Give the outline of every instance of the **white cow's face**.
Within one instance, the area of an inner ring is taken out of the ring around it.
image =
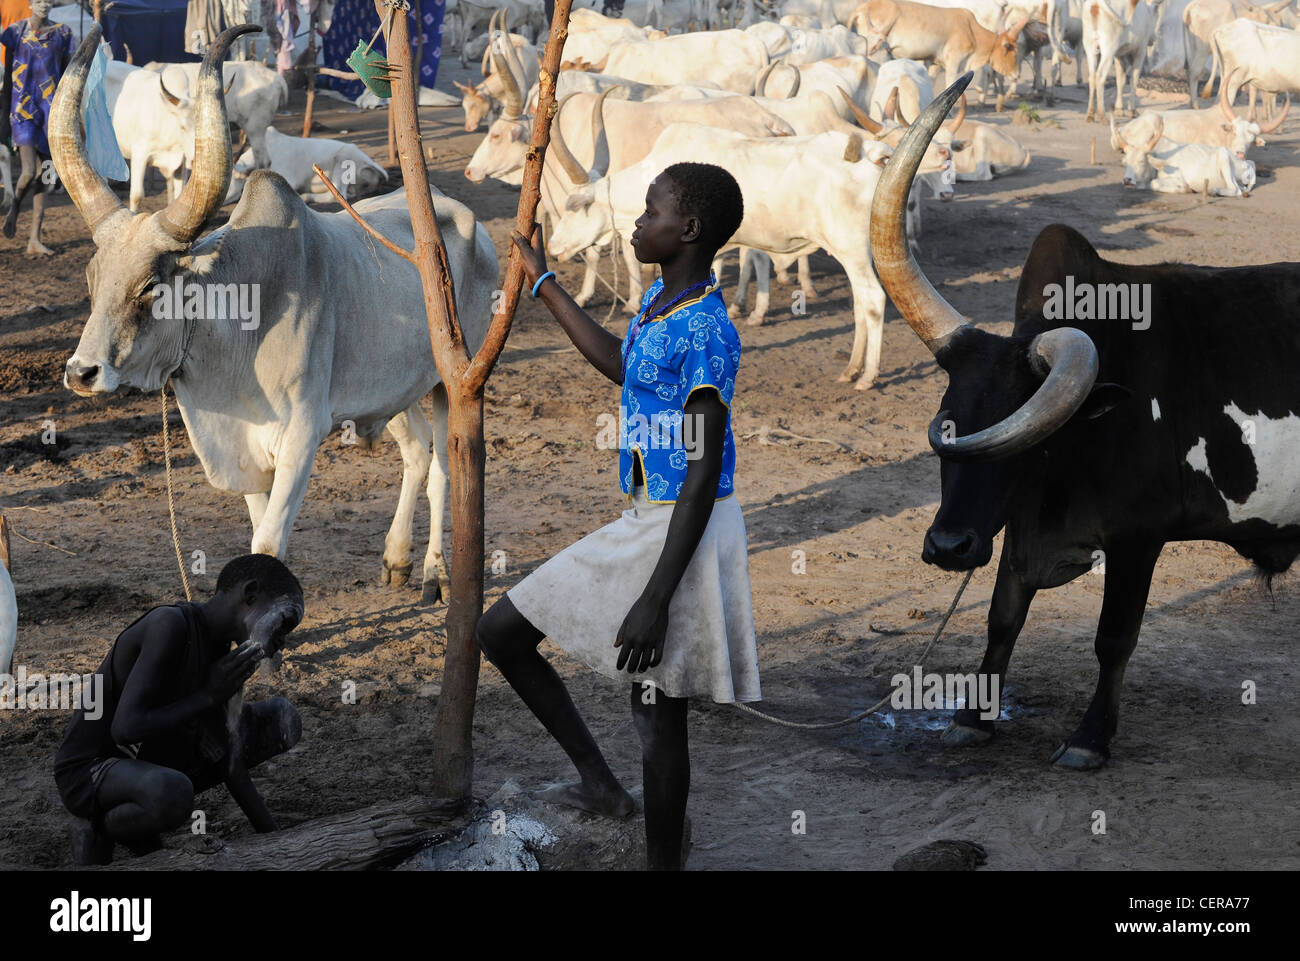
[[[592,185],[572,192],[566,200],[566,211],[559,219],[547,242],[547,248],[552,257],[562,261],[571,259],[590,247],[603,246],[612,240],[614,229],[610,204],[597,202],[596,191]]]
[[[1124,143],[1124,153],[1125,173],[1123,179],[1123,186],[1133,188],[1145,188],[1149,186],[1150,181],[1158,175],[1158,171],[1151,161],[1151,155],[1148,148],[1144,145],[1135,145]]]
[[[129,218],[119,214],[115,223],[101,228],[96,237],[107,232],[110,241],[101,243],[86,271],[92,309],[75,351],[65,366],[64,386],[83,396],[111,392],[122,386],[134,386],[147,391],[158,390],[181,363],[184,327],[183,304],[179,313],[155,303],[157,287],[171,283],[182,251],[160,231],[152,215],[139,214]]]
[[[1261,136],[1262,131],[1259,124],[1251,122],[1242,118],[1235,118],[1232,124],[1224,124],[1225,131],[1230,131],[1232,143],[1229,148],[1237,158],[1245,160],[1247,151],[1253,146],[1262,147],[1265,143]]]
[[[465,176],[474,183],[480,183],[489,177],[514,185],[522,184],[523,170],[529,143],[528,117],[514,120],[499,118],[491,124],[488,134],[475,150],[464,172]]]

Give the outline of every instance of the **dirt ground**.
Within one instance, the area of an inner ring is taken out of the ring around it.
[[[1248,564],[1226,546],[1195,542],[1168,546],[1157,568],[1141,642],[1128,670],[1121,723],[1109,767],[1090,775],[1055,770],[1047,760],[1078,722],[1096,683],[1092,640],[1103,584],[1093,575],[1037,597],[1011,667],[1009,719],[989,746],[959,751],[940,746],[941,714],[871,719],[829,732],[792,732],[708,703],[691,707],[693,869],[886,868],[903,852],[936,838],[968,838],[986,846],[989,868],[1300,868],[1295,745],[1300,742],[1294,653],[1300,603],[1283,582],[1270,598],[1252,581]],[[945,382],[926,350],[890,306],[879,386],[863,393],[836,382],[852,340],[848,280],[828,256],[813,258],[819,297],[802,317],[788,311],[791,289],[775,287],[767,325],[741,328],[745,351],[734,416],[766,711],[801,720],[835,720],[876,701],[917,657],[928,634],[960,581],[920,562],[921,541],[938,502],[938,464],[925,439]],[[90,401],[63,389],[60,376],[89,309],[83,272],[94,248],[68,198],[59,195],[46,223],[53,260],[26,260],[20,239],[0,242],[0,508],[11,521],[20,628],[16,661],[32,672],[93,670],[116,634],[144,609],[182,596],[168,525],[158,396],[129,392]],[[304,736],[298,748],[255,773],[260,788],[284,826],[429,789],[431,727],[442,665],[444,609],[418,606],[418,582],[397,591],[378,585],[382,541],[397,499],[401,459],[391,441],[373,452],[343,445],[337,433],[323,447],[291,542],[290,562],[307,589],[307,614],[279,675],[254,677],[252,697],[286,694],[303,712]],[[1041,125],[1013,127],[1034,157],[1028,171],[987,184],[959,184],[956,200],[924,203],[923,267],[959,310],[995,331],[1008,331],[1019,268],[1038,230],[1056,221],[1074,225],[1114,260],[1238,265],[1300,259],[1300,129],[1295,122],[1254,154],[1261,180],[1251,199],[1210,199],[1125,190],[1103,128],[1082,122],[1083,89],[1068,85]],[[617,411],[618,394],[580,359],[545,313],[525,297],[504,355],[487,388],[487,552],[504,551],[505,573],[488,572],[488,603],[564,545],[616,517],[621,507],[613,452],[596,448],[597,413]],[[0,868],[68,867],[67,822],[50,773],[67,712],[5,712],[0,719]],[[566,759],[491,666],[484,665],[475,724],[475,793],[486,798],[511,776],[535,786],[571,775]],[[223,562],[247,550],[251,533],[242,499],[208,486],[174,410],[176,492],[183,551],[205,550],[208,572],[194,581],[206,596]],[[458,109],[422,109],[434,184],[474,208],[504,255],[518,190],[493,182],[473,186],[460,173],[481,134],[465,134]],[[642,779],[625,686],[596,677],[546,644],[616,772],[631,786]],[[978,571],[926,670],[973,671],[980,660],[993,568]],[[384,162],[384,115],[321,98],[315,135],[350,138]],[[211,831],[235,839],[251,830],[220,788],[200,798]],[[763,443],[763,428],[779,428],[815,440]],[[276,126],[299,133],[302,93]],[[1258,704],[1241,704],[1242,681],[1258,684]],[[47,419],[57,427],[57,446],[39,442]],[[572,264],[557,268],[571,290],[580,276]],[[358,703],[341,703],[344,682],[357,684]],[[1006,124],[1010,118],[972,107],[975,118]],[[590,308],[603,319],[611,302],[602,291]],[[1144,106],[1178,99],[1143,89]],[[439,86],[465,75],[449,62]],[[805,552],[806,573],[793,573],[795,551]],[[616,311],[607,324],[621,334],[627,319]],[[421,500],[416,534],[429,520]],[[807,833],[791,830],[802,811]]]

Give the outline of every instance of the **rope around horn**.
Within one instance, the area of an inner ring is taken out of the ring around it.
[[[808,730],[828,729],[847,725],[861,720],[888,704],[893,697],[892,693],[865,710],[844,719],[825,723],[808,723],[785,720],[764,713],[741,703],[731,705],[746,713],[780,726]],[[973,569],[967,572],[952,601],[950,606],[918,661],[918,665],[923,663],[938,640],[956,609],[957,605],[973,574]]]
[[[192,601],[192,594],[187,572],[183,562],[179,540],[174,501],[170,444],[170,436],[168,420],[168,386],[171,381],[165,381],[161,389],[162,407],[162,428],[168,507],[172,538],[185,595],[187,601]]]

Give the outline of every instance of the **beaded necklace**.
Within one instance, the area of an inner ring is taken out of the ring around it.
[[[662,307],[651,313],[645,313],[635,321],[629,333],[627,341],[627,348],[622,357],[622,371],[624,382],[626,379],[627,366],[632,347],[641,329],[647,324],[671,312],[673,308],[690,294],[703,288],[716,285],[715,275],[711,271],[709,279],[695,284],[683,290]],[[656,299],[662,295],[662,289]]]

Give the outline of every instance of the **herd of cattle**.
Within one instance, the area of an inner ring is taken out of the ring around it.
[[[585,258],[589,298],[601,247],[621,247],[654,173],[676,160],[714,161],[732,171],[746,196],[746,217],[732,243],[761,285],[751,323],[763,318],[768,270],[799,263],[799,281],[812,297],[808,255],[829,252],[851,277],[856,337],[844,379],[869,388],[877,375],[887,294],[950,377],[929,441],[941,457],[941,506],[924,543],[925,561],[959,571],[989,563],[995,534],[1006,528],[982,671],[1002,677],[1035,591],[1061,585],[1105,559],[1106,589],[1096,643],[1101,672],[1094,702],[1055,760],[1080,769],[1104,764],[1115,728],[1123,669],[1136,643],[1154,563],[1166,541],[1201,537],[1227,542],[1271,576],[1300,555],[1300,501],[1293,478],[1298,403],[1286,386],[1300,351],[1292,322],[1300,293],[1300,264],[1230,269],[1109,264],[1068,227],[1044,230],[1023,269],[1013,334],[999,337],[973,326],[938,294],[915,263],[922,194],[950,198],[957,182],[1013,173],[1032,161],[1004,127],[970,120],[964,92],[973,75],[1004,98],[1024,58],[1049,50],[1054,66],[1086,57],[1100,107],[1105,72],[1137,69],[1177,8],[1189,30],[1206,0],[1164,0],[1154,13],[1144,0],[1037,1],[1032,9],[974,0],[968,9],[886,0],[858,4],[788,0],[779,21],[679,34],[575,9],[541,189],[552,255]],[[442,554],[446,405],[427,339],[424,301],[416,269],[370,239],[346,212],[321,213],[306,206],[302,181],[274,173],[306,155],[266,126],[285,92],[255,64],[221,67],[229,43],[254,27],[235,27],[213,44],[200,68],[119,71],[115,128],[128,94],[161,98],[155,117],[189,115],[192,173],[159,212],[138,213],[136,188],[126,204],[88,160],[79,118],[99,29],[91,29],[58,88],[48,130],[54,162],[97,247],[88,271],[91,310],[64,381],[78,395],[108,394],[126,385],[152,391],[171,380],[194,448],[211,484],[244,495],[254,530],[252,550],[284,556],[319,444],[346,420],[369,442],[387,427],[403,451],[402,490],[383,553],[383,580],[399,586],[409,577],[414,506],[423,484],[432,510],[422,596],[436,601],[449,583]],[[1293,28],[1259,21],[1290,17],[1287,5],[1265,8],[1219,0],[1232,17],[1210,35],[1208,62],[1226,88],[1215,107],[1146,113],[1112,132],[1130,183],[1207,191],[1210,171],[1241,186],[1249,149],[1285,118],[1285,108],[1263,125],[1234,115],[1232,86],[1250,83],[1261,100],[1300,89],[1286,74],[1300,59],[1276,63],[1233,42],[1251,30],[1263,45]],[[520,184],[537,92],[537,38],[511,34],[509,9],[490,17],[483,82],[463,88],[467,126],[489,125],[464,174]],[[482,344],[499,271],[493,244],[469,207],[433,191],[469,348]],[[1113,290],[1148,284],[1148,310],[1177,324],[1047,320],[1043,300],[1050,286],[1079,282]],[[181,311],[142,325],[157,285],[176,282],[223,290],[254,284],[262,292],[258,324],[223,313]],[[413,242],[404,189],[356,203],[357,212],[399,245]],[[227,225],[202,237],[204,225],[232,195],[231,119],[249,138],[241,198]],[[989,736],[992,723],[960,711],[945,738],[961,744]],[[624,246],[630,277],[629,310],[639,301],[640,269]],[[1048,94],[1060,75],[1035,70],[1034,81]],[[940,70],[955,82],[936,97],[931,72]],[[432,424],[419,402],[433,392]],[[1240,443],[1246,420],[1259,441]],[[1192,99],[1203,77],[1188,71]]]

